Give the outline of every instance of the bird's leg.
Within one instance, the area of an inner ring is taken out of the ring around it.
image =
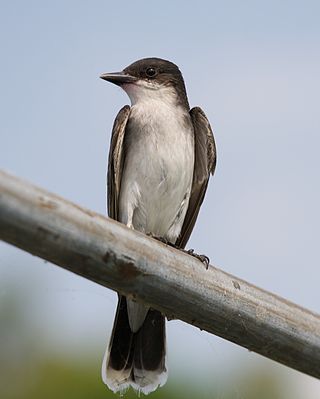
[[[171,243],[165,238],[153,235],[152,233],[147,233],[146,235],[163,243],[167,245],[171,245]]]
[[[188,250],[181,248],[177,245],[169,241],[165,238],[156,236],[151,234],[152,233],[147,233],[147,235],[159,241],[176,249],[194,257],[202,262],[205,266],[208,271],[210,260],[206,255],[202,254],[198,254],[194,252],[194,249],[190,249]]]
[[[203,254],[198,254],[194,252],[194,249],[184,250],[186,249],[179,249],[186,253],[194,257],[199,260],[205,265],[207,271],[208,269],[210,264],[210,260],[209,257]]]

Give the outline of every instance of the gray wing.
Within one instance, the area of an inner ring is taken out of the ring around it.
[[[113,219],[118,220],[119,215],[118,202],[119,198],[124,159],[123,142],[125,134],[127,122],[130,114],[130,106],[126,105],[119,112],[114,122],[112,133],[109,155],[107,179],[107,199],[108,215]]]
[[[180,235],[178,238],[176,243],[179,247],[184,248],[190,236],[197,218],[199,211],[205,195],[210,175],[210,172],[213,176],[216,164],[216,148],[213,133],[209,122],[204,112],[198,107],[190,109],[190,114],[194,129],[195,155],[195,161],[193,179],[189,204]]]

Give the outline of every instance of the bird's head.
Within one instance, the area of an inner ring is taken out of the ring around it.
[[[152,100],[168,102],[177,102],[189,107],[186,92],[184,81],[181,73],[178,67],[172,62],[158,58],[144,58],[133,63],[120,72],[110,73],[105,73],[100,76],[103,79],[119,86],[127,93],[133,106],[139,102],[152,101]]]

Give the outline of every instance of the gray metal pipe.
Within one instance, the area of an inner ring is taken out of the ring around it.
[[[96,213],[83,208],[7,173],[0,171],[0,238],[7,242],[86,278],[145,303],[163,312],[169,319],[178,318],[186,322],[302,372],[320,378],[320,316],[275,295],[228,274],[211,265],[207,271],[201,262],[194,258]]]

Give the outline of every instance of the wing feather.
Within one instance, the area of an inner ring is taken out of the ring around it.
[[[130,114],[130,106],[126,105],[119,112],[114,122],[112,132],[108,163],[107,184],[107,204],[109,217],[118,220],[119,216],[119,206],[118,206],[121,182],[124,160],[123,142],[125,134],[127,122]]]
[[[190,114],[194,130],[195,154],[195,162],[192,186],[189,204],[180,235],[178,238],[176,243],[179,247],[184,248],[190,236],[197,218],[199,211],[205,195],[210,175],[210,174],[214,174],[216,163],[216,148],[213,133],[209,122],[204,112],[199,107],[195,107],[190,110]]]

